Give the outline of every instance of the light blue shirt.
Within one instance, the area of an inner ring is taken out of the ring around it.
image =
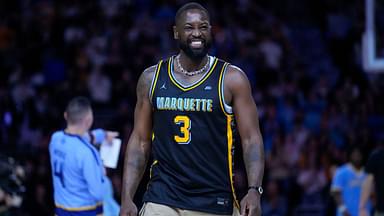
[[[90,142],[90,136],[88,135],[81,136],[77,135],[69,134],[63,131],[57,131],[52,135],[49,147],[53,181],[54,195],[54,199],[56,207],[71,211],[86,210],[96,208],[96,206],[100,206],[103,200],[103,191],[105,179],[103,168],[103,164],[98,151]],[[100,143],[104,140],[106,135],[104,131],[100,129],[92,131],[92,133],[96,143]]]
[[[353,216],[358,216],[359,203],[362,185],[366,177],[366,173],[362,171],[364,170],[358,171],[354,170],[351,164],[345,164],[337,169],[333,178],[331,189],[333,191],[340,191],[344,204],[346,207],[348,212]],[[339,212],[337,212],[337,216],[343,215]]]
[[[119,215],[120,207],[118,203],[115,200],[113,196],[113,187],[111,182],[109,178],[107,177],[105,178],[106,182],[104,185],[104,193],[103,212],[104,216],[117,216]]]

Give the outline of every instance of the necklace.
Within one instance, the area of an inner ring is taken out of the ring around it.
[[[180,63],[180,56],[179,54],[176,58],[176,63],[178,68],[179,67],[181,72],[186,75],[188,76],[192,76],[205,72],[209,65],[209,59],[208,59],[206,64],[200,69],[195,71],[188,71],[183,68]]]

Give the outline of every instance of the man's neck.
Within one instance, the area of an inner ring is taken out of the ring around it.
[[[66,129],[65,130],[66,133],[70,134],[83,136],[83,135],[88,131],[80,126],[76,125],[68,125]]]
[[[353,171],[356,171],[354,172],[358,173],[362,171],[362,166],[358,165],[356,165],[350,162],[351,163],[349,163]]]
[[[183,52],[181,51],[179,55],[180,55],[180,63],[183,68],[188,71],[195,71],[201,69],[206,63],[207,65],[207,61],[209,61],[208,55],[205,55],[204,57],[197,59],[193,59],[189,57]]]

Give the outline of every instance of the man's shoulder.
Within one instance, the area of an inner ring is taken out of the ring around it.
[[[151,74],[155,72],[157,68],[158,64],[159,63],[156,64],[146,68],[145,70],[144,68],[143,74]]]
[[[344,164],[340,166],[335,170],[335,175],[339,176],[341,175],[345,175],[350,172],[350,168],[348,164]]]
[[[63,137],[64,133],[62,130],[58,130],[60,131],[54,131],[56,132],[52,133],[50,143],[50,145],[52,145],[58,142],[59,139]]]
[[[239,67],[235,65],[232,64],[228,64],[227,71],[227,73],[243,74],[245,75],[244,71]]]
[[[353,167],[351,163],[348,162],[344,164],[340,167],[342,171],[347,172],[351,172],[352,174],[353,170]]]
[[[224,78],[225,85],[230,87],[230,89],[239,88],[249,85],[249,80],[247,76],[243,70],[239,67],[235,65],[231,64],[228,64],[227,69],[226,67],[225,80]]]
[[[167,62],[173,57],[171,56],[169,56],[169,57],[161,59],[155,64],[148,67],[144,69],[143,74],[151,74],[155,73],[159,66],[162,65]]]
[[[59,137],[63,136],[64,133],[63,130],[60,130],[53,132],[51,136],[53,138]]]

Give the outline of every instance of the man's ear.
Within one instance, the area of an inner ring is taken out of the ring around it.
[[[63,115],[65,120],[67,120],[67,113],[65,111]]]
[[[173,29],[174,39],[179,39],[178,33],[176,29],[176,26],[173,26]]]

